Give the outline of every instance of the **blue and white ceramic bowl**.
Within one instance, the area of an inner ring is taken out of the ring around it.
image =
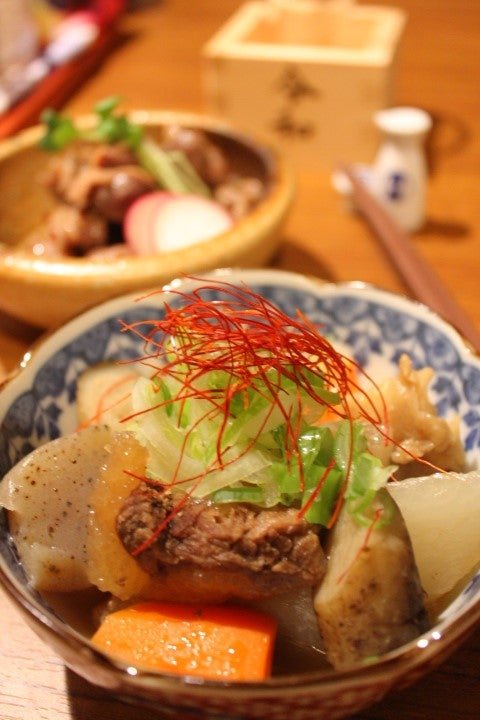
[[[465,586],[429,632],[370,665],[344,673],[331,670],[277,677],[257,685],[224,683],[127,671],[101,654],[63,621],[29,588],[9,540],[5,517],[0,516],[0,575],[4,588],[39,635],[56,649],[68,666],[90,681],[130,700],[172,713],[181,708],[183,717],[288,720],[334,719],[349,715],[382,698],[392,687],[412,682],[444,659],[480,621],[480,572]],[[478,468],[480,456],[480,360],[465,344],[455,330],[421,304],[358,283],[328,284],[285,272],[265,270],[221,271],[209,276],[235,283],[244,283],[292,315],[298,309],[330,335],[345,344],[370,373],[393,371],[399,356],[406,351],[417,366],[431,365],[436,371],[432,394],[442,415],[458,414],[469,465]],[[71,321],[26,354],[19,370],[0,390],[0,477],[33,448],[76,428],[75,402],[77,377],[85,368],[100,361],[132,357],[139,353],[138,341],[121,330],[119,318],[129,323],[161,314],[170,289],[189,290],[194,280],[174,281],[161,292],[139,300],[135,294],[108,301]]]

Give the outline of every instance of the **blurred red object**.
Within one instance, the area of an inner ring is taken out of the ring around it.
[[[102,23],[110,23],[126,8],[126,0],[49,0],[49,4],[59,9],[67,12],[81,10],[90,10],[94,12]]]
[[[104,25],[108,25],[115,21],[121,13],[125,10],[126,4],[126,0],[93,0],[84,4],[87,8],[94,12],[98,19],[100,24]]]
[[[127,5],[125,0],[93,0],[86,3],[63,3],[63,8],[68,6],[67,17],[76,13],[87,12],[93,16],[100,30],[97,37],[86,51],[60,65],[52,67],[48,75],[26,95],[6,112],[0,115],[0,140],[10,136],[22,129],[37,123],[43,110],[48,106],[58,110],[89,75],[94,72],[104,57],[113,49],[118,38],[117,29],[117,21]]]

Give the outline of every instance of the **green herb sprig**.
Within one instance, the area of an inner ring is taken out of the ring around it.
[[[212,192],[199,176],[184,153],[178,151],[167,151],[162,148],[150,137],[145,137],[142,127],[132,122],[126,115],[116,112],[121,99],[115,95],[103,99],[94,106],[96,121],[94,128],[80,129],[69,116],[63,115],[52,109],[46,109],[41,116],[41,121],[45,126],[45,132],[38,145],[47,152],[58,152],[74,141],[79,140],[111,144],[123,142],[134,151],[141,166],[153,175],[161,189],[176,193],[188,193],[210,197]]]
[[[117,114],[116,110],[121,100],[118,96],[110,96],[97,103],[94,107],[94,113],[97,119],[96,125],[90,129],[80,129],[69,116],[63,115],[52,109],[46,109],[41,116],[41,122],[45,125],[46,129],[44,136],[40,139],[40,147],[45,150],[53,152],[59,151],[75,140],[82,140],[94,142],[105,142],[109,144],[123,142],[133,149],[138,148],[144,132],[141,127],[131,122],[125,114]]]

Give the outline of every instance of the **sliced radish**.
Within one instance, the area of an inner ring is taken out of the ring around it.
[[[163,191],[155,191],[141,196],[130,205],[125,215],[123,226],[124,237],[126,242],[135,253],[139,255],[151,254],[154,250],[154,225],[156,216],[159,208],[166,202],[175,197],[172,193]]]
[[[124,222],[124,233],[127,244],[139,255],[170,252],[201,242],[226,231],[232,226],[233,220],[226,210],[218,202],[196,195],[190,194],[182,195],[159,191],[142,196],[132,204],[126,214]]]
[[[158,208],[154,225],[154,248],[156,252],[169,252],[201,242],[227,231],[233,224],[232,218],[220,204],[207,198],[189,194],[176,196],[171,200]]]

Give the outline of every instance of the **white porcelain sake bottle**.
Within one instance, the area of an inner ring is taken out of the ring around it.
[[[425,203],[427,172],[424,145],[425,138],[431,127],[432,122],[430,116],[421,109],[410,107],[398,107],[380,111],[374,115],[374,122],[383,134],[383,140],[373,163],[371,179],[371,190],[403,229],[408,232],[414,232],[422,227],[425,217]]]

